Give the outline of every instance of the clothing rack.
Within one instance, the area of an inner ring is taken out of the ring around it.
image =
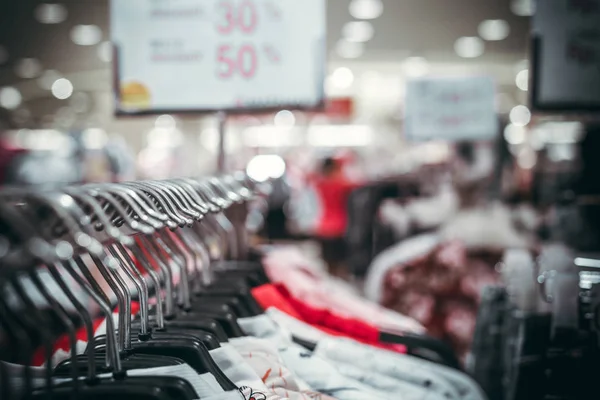
[[[0,192],[0,218],[2,225],[0,232],[4,250],[1,259],[0,274],[2,281],[14,289],[13,302],[17,297],[26,307],[35,305],[29,294],[33,288],[42,293],[42,302],[58,311],[61,328],[73,330],[72,315],[52,295],[36,273],[40,265],[45,267],[71,302],[79,312],[83,311],[82,305],[60,274],[67,270],[71,276],[98,304],[105,316],[110,315],[113,300],[98,294],[103,294],[84,259],[90,260],[118,298],[118,304],[127,310],[130,306],[131,296],[126,297],[130,284],[123,279],[125,274],[133,284],[141,301],[142,322],[139,336],[149,335],[148,318],[148,285],[142,287],[141,271],[151,275],[155,290],[162,285],[143,250],[154,251],[164,276],[174,273],[166,265],[171,260],[177,261],[180,281],[178,299],[182,308],[191,308],[191,292],[214,279],[210,271],[201,265],[208,265],[214,257],[201,241],[194,241],[194,236],[213,237],[223,251],[217,258],[243,261],[248,249],[239,225],[244,219],[242,206],[253,196],[253,182],[244,174],[237,174],[205,179],[182,179],[70,186],[57,190],[6,188]],[[118,328],[113,326],[112,318],[105,318],[109,331],[119,332],[118,343],[111,340],[111,335],[106,336],[113,348],[108,353],[111,367],[118,373],[122,370],[118,352],[131,345],[131,330],[125,318],[127,311],[119,317]],[[167,284],[164,311],[162,305],[155,307],[158,327],[165,327],[165,319],[175,314],[174,287]],[[93,335],[90,322],[99,315],[87,315],[85,319],[88,335]],[[16,316],[6,307],[3,314],[5,322]],[[96,374],[91,362],[88,379],[92,379]],[[172,278],[162,278],[166,282],[173,282]],[[45,345],[50,356],[49,341]],[[82,276],[88,280],[88,285],[83,281]],[[119,267],[124,273],[115,272]],[[50,381],[51,370],[46,377]]]
[[[49,190],[10,188],[0,190],[0,400],[75,399],[196,400],[352,399],[397,398],[405,392],[414,398],[436,398],[485,400],[485,396],[471,379],[462,373],[454,355],[438,342],[422,334],[390,332],[352,318],[335,315],[335,308],[316,309],[270,280],[266,266],[248,260],[250,254],[245,236],[245,212],[255,193],[254,183],[242,173],[209,178],[82,185]],[[344,293],[355,305],[379,311],[386,323],[413,326],[402,316],[383,311],[363,299]],[[382,378],[354,365],[352,355],[365,359],[375,354]],[[296,308],[289,310],[281,304],[285,301]]]

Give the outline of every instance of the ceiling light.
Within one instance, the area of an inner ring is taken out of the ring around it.
[[[155,127],[158,128],[169,129],[173,129],[176,127],[176,123],[175,119],[171,115],[165,114],[166,115],[161,115],[155,119]]]
[[[12,87],[4,87],[0,89],[0,106],[4,108],[9,110],[13,110],[17,108],[21,104],[22,100],[22,96],[20,92],[16,88]]]
[[[519,145],[524,143],[526,138],[526,131],[523,126],[519,126],[512,124],[506,126],[504,133],[504,137],[507,143],[514,145]]]
[[[296,119],[294,115],[295,114],[288,110],[282,110],[277,113],[274,118],[274,125],[281,128],[291,128],[295,125],[296,121]]]
[[[467,58],[475,58],[481,56],[484,52],[485,46],[483,40],[477,37],[460,37],[455,43],[454,47],[455,51],[460,57]]]
[[[155,127],[148,132],[147,137],[148,147],[156,149],[176,148],[182,145],[184,141],[184,137],[182,132],[177,129],[167,129],[160,127]]]
[[[8,52],[3,46],[0,46],[0,65],[1,65],[7,62],[9,57]]]
[[[57,99],[64,100],[69,98],[72,94],[74,89],[72,84],[69,80],[64,78],[61,78],[56,80],[53,84],[51,88],[52,93]]]
[[[345,67],[341,67],[336,69],[331,76],[331,82],[334,87],[340,89],[346,89],[352,86],[354,80],[354,76],[351,70]]]
[[[106,41],[99,44],[97,49],[97,53],[100,60],[107,63],[112,61],[113,53],[112,43],[110,41]]]
[[[481,23],[478,28],[479,35],[484,39],[490,41],[498,41],[507,38],[510,32],[510,26],[505,20],[497,19],[495,20],[486,20]]]
[[[55,24],[60,23],[66,20],[68,13],[66,7],[61,4],[53,4],[45,3],[37,6],[34,12],[36,19],[40,22],[46,24]]]
[[[351,59],[360,57],[364,52],[364,44],[359,42],[350,42],[343,39],[337,42],[336,49],[337,53],[340,57],[345,58]]]
[[[258,182],[264,182],[270,179],[276,179],[281,177],[285,174],[286,168],[285,162],[279,155],[256,155],[248,164],[246,170],[248,176]]]
[[[101,41],[102,37],[102,31],[98,26],[94,25],[76,25],[71,31],[71,38],[74,43],[79,45],[86,46],[96,45]]]
[[[512,124],[518,126],[522,127],[527,125],[531,120],[531,112],[525,105],[519,105],[514,107],[510,112],[509,117]]]
[[[527,91],[528,89],[529,77],[529,71],[528,69],[524,69],[517,74],[516,79],[516,84],[519,89],[523,91]]]
[[[383,4],[381,0],[352,0],[349,6],[349,11],[351,16],[357,19],[373,19],[377,18],[382,15],[383,11]]]
[[[33,58],[23,58],[16,64],[15,71],[18,76],[25,79],[36,78],[41,72],[42,68],[41,64],[37,59]]]
[[[403,63],[403,67],[405,75],[412,78],[417,78],[426,75],[429,71],[429,64],[425,58],[421,57],[410,57]]]
[[[58,71],[54,70],[46,70],[37,80],[38,85],[42,88],[46,90],[51,90],[52,86],[56,80],[60,79],[62,77],[60,73]]]
[[[526,17],[532,16],[535,12],[535,4],[533,0],[512,0],[510,6],[511,11],[516,15]]]
[[[346,41],[353,42],[365,42],[373,38],[374,34],[374,30],[373,26],[370,22],[366,21],[352,21],[345,24],[342,30],[342,35]]]

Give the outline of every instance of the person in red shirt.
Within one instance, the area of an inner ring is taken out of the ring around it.
[[[323,257],[329,268],[329,272],[336,275],[343,272],[342,267],[345,256],[345,238],[348,214],[347,207],[349,195],[361,183],[349,179],[344,172],[344,162],[341,158],[327,157],[323,162],[319,173],[313,179],[313,185],[319,199],[321,212],[316,227],[315,237],[321,242]]]

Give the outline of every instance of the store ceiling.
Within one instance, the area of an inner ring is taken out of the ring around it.
[[[514,15],[510,8],[510,0],[383,0],[384,11],[381,16],[371,21],[374,28],[374,37],[366,43],[364,55],[350,63],[400,62],[410,56],[424,57],[432,63],[452,63],[470,65],[476,64],[515,63],[527,57],[529,18]],[[101,27],[103,41],[108,40],[108,0],[55,0],[67,6],[68,14],[66,21],[56,24],[41,24],[35,18],[35,10],[42,0],[2,0],[0,4],[0,46],[4,47],[8,56],[3,64],[0,53],[0,87],[10,85],[18,87],[22,91],[24,100],[46,98],[51,101],[49,92],[40,88],[32,79],[22,79],[15,71],[20,59],[33,57],[40,61],[42,70],[52,69],[86,84],[84,90],[109,93],[110,88],[110,64],[102,61],[98,55],[98,46],[83,46],[73,43],[70,37],[72,28],[79,24],[92,24]],[[472,59],[462,59],[454,52],[454,43],[460,36],[477,36],[478,25],[485,19],[502,19],[508,22],[511,31],[506,39],[496,42],[487,42],[484,54],[480,57]],[[349,11],[350,0],[327,0],[328,24],[328,41],[330,58],[336,65],[345,61],[336,54],[335,49],[345,23],[353,20]]]
[[[466,62],[475,63],[483,61],[516,61],[525,58],[529,32],[529,18],[516,16],[511,10],[511,0],[383,0],[384,12],[380,17],[372,21],[375,29],[375,35],[366,45],[366,50],[362,58],[366,60],[383,61],[397,60],[408,55],[424,57],[433,62]],[[506,39],[495,42],[485,42],[486,50],[482,56],[471,60],[462,59],[454,52],[454,42],[462,36],[477,36],[479,23],[489,19],[503,19],[509,23],[510,33]],[[349,0],[328,0],[328,18],[329,42],[331,50],[340,37],[343,25],[352,19],[349,12]]]

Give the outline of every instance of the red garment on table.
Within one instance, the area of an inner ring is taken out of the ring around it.
[[[323,238],[339,238],[345,235],[347,224],[347,204],[350,193],[354,189],[360,185],[355,182],[350,181],[342,176],[334,177],[317,177],[313,178],[313,185],[320,201],[321,214],[316,229],[316,235]]]
[[[374,346],[398,352],[406,352],[405,346],[399,345],[388,345],[379,341],[380,331],[375,327],[357,319],[347,318],[339,316],[329,310],[316,308],[305,303],[293,297],[284,285],[280,284],[266,284],[259,287],[252,289],[252,295],[264,309],[274,307],[285,313],[314,327],[332,336],[345,337],[351,338],[360,342]]]

